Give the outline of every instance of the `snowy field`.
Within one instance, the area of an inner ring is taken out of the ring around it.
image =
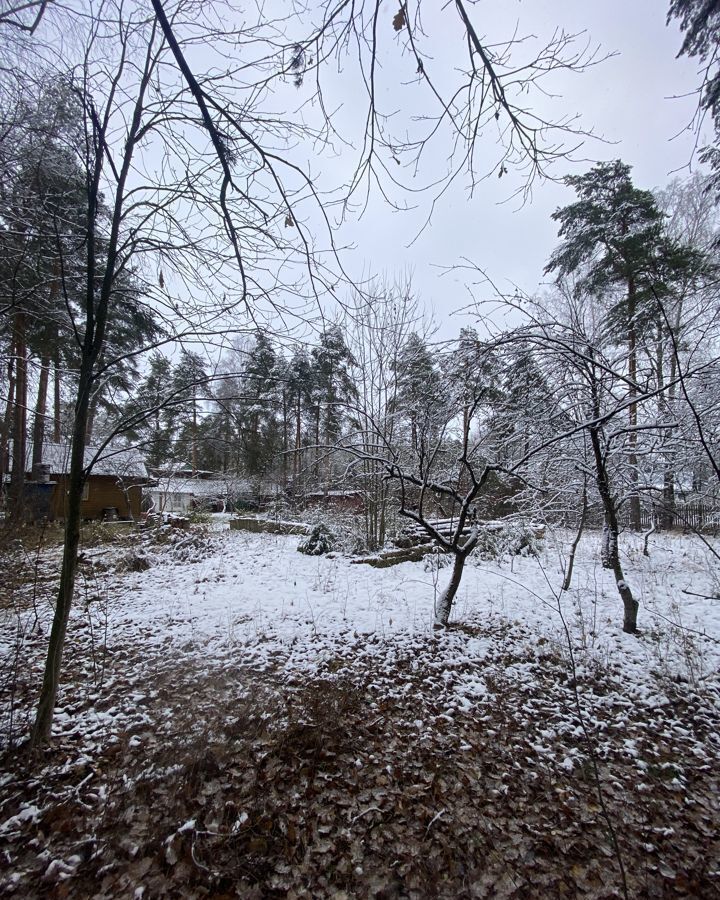
[[[719,752],[720,566],[712,551],[719,543],[678,535],[652,537],[645,557],[640,537],[621,536],[626,578],[640,601],[639,636],[623,635],[621,603],[609,573],[599,566],[594,532],[581,542],[570,592],[560,592],[570,535],[548,534],[540,556],[468,563],[448,631],[433,630],[433,605],[450,572],[429,561],[376,569],[339,554],[311,558],[297,552],[298,538],[216,530],[156,540],[134,536],[85,550],[55,725],[56,744],[38,772],[26,768],[14,748],[26,735],[45,650],[58,550],[45,554],[35,569],[33,556],[15,549],[4,565],[34,572],[8,594],[2,613],[2,739],[9,748],[2,783],[0,846],[6,862],[2,888],[19,896],[213,896],[402,897],[447,896],[720,896],[717,788]]]

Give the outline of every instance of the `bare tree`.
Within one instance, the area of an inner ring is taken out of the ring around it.
[[[390,491],[383,467],[372,457],[380,442],[383,447],[396,445],[396,432],[401,426],[399,411],[399,367],[403,348],[409,336],[419,329],[424,330],[419,303],[413,295],[411,283],[407,280],[392,284],[386,281],[374,281],[357,299],[346,317],[347,340],[353,361],[352,375],[358,394],[350,412],[353,445],[363,447],[364,455],[352,463],[351,472],[358,480],[364,498],[365,540],[368,550],[378,550],[385,542],[389,528]]]
[[[187,101],[183,79],[177,68],[178,40],[172,48],[154,16],[141,4],[103,2],[87,17],[79,6],[47,11],[43,23],[58,25],[49,13],[62,16],[72,31],[75,66],[70,87],[82,111],[84,131],[75,150],[86,173],[84,255],[85,299],[78,313],[68,305],[65,327],[78,352],[64,551],[58,598],[32,742],[35,747],[49,738],[77,566],[83,484],[89,472],[84,458],[92,394],[134,352],[108,354],[108,328],[123,276],[130,272],[141,281],[147,304],[166,332],[146,350],[170,338],[190,340],[228,332],[234,311],[273,309],[279,282],[276,273],[268,272],[263,261],[276,253],[285,258],[288,294],[297,289],[292,265],[311,266],[312,250],[284,225],[298,186],[284,187],[275,170],[265,171],[258,138],[283,133],[283,121],[253,121],[258,139],[249,134],[254,93],[231,93],[232,70],[193,78],[223,101],[225,113],[244,120],[245,146],[197,117],[195,103]],[[215,28],[216,7],[187,1],[174,6],[174,15],[190,15],[208,43],[223,53],[241,34]],[[321,269],[312,271],[316,291],[324,281]],[[288,132],[298,133],[297,126],[287,125]],[[38,42],[38,52],[51,51]],[[225,295],[221,305],[216,301],[219,292]],[[240,269],[240,285],[233,273]]]
[[[90,6],[73,0],[63,4],[5,4],[0,12],[4,60],[28,56],[35,67],[57,70],[60,64],[72,70],[72,88],[83,110],[84,134],[76,149],[86,173],[85,298],[79,315],[69,314],[68,334],[78,347],[68,511],[61,583],[33,741],[36,746],[49,738],[77,562],[85,443],[93,393],[124,357],[105,353],[109,314],[116,300],[118,279],[131,270],[142,281],[149,303],[168,334],[188,338],[228,333],[228,320],[238,306],[255,318],[265,310],[282,314],[278,296],[319,299],[331,295],[344,272],[339,263],[332,272],[320,261],[303,212],[310,203],[329,234],[330,257],[337,261],[327,209],[333,198],[347,207],[358,191],[394,184],[408,191],[392,170],[397,163],[419,167],[436,135],[448,134],[452,165],[440,179],[430,172],[426,185],[436,199],[462,170],[471,174],[471,185],[491,170],[503,177],[511,167],[525,168],[524,190],[583,139],[575,118],[546,119],[528,105],[527,96],[541,97],[545,77],[554,70],[578,70],[598,60],[585,44],[559,31],[522,61],[514,58],[525,46],[514,37],[502,44],[485,42],[464,1],[446,6],[443,19],[466,56],[459,83],[448,88],[432,72],[432,47],[424,38],[420,6],[403,5],[384,27],[393,49],[398,43],[418,82],[437,105],[434,118],[413,118],[395,131],[378,101],[383,7],[378,0],[358,4],[335,0],[295,6],[279,25],[260,10],[255,21],[238,26],[232,4],[196,0],[152,1],[152,15],[145,3],[96,0]],[[344,141],[362,131],[361,149],[346,189],[333,197],[321,194],[308,170],[311,147],[332,142],[341,132],[325,101],[331,59],[345,61],[351,82],[363,85],[367,102],[362,126],[356,113]],[[288,79],[298,84],[313,78],[319,113],[314,128],[292,118],[255,112],[268,97],[281,94]],[[495,161],[482,163],[479,136],[489,130],[501,149]],[[199,43],[211,57],[200,74],[188,61]],[[319,12],[320,25],[308,28],[311,11]],[[289,154],[294,141],[301,149],[298,163]]]

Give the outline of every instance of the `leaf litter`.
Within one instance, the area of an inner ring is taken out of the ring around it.
[[[633,897],[720,897],[718,614],[708,562],[687,538],[660,538],[649,561],[630,547],[627,569],[642,593],[646,631],[637,639],[621,634],[616,601],[587,543],[573,591],[562,599],[575,665],[574,673],[548,582],[558,575],[551,548],[538,560],[484,561],[469,569],[451,629],[438,633],[431,628],[434,576],[416,562],[360,574],[345,558],[307,558],[295,552],[296,538],[193,531],[169,538],[150,537],[85,551],[81,591],[73,613],[53,747],[31,765],[18,747],[29,726],[42,667],[57,558],[44,555],[39,578],[17,579],[3,608],[2,730],[6,746],[0,783],[0,890],[16,897],[228,897],[351,898],[622,896],[618,862],[600,800],[609,813]],[[148,567],[125,564],[130,554],[148,561]]]

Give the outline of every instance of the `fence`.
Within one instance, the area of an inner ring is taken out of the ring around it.
[[[665,519],[669,519],[672,523],[671,527],[675,529],[685,529],[716,532],[720,530],[720,508],[713,503],[694,502],[685,504],[677,503],[670,517],[664,509],[657,505],[643,503],[641,507],[641,526],[648,529]],[[630,523],[628,508],[624,508],[621,519],[623,526],[627,527]]]

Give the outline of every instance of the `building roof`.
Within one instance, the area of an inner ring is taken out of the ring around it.
[[[156,482],[149,487],[150,492],[166,494],[187,494],[192,496],[215,497],[225,497],[237,491],[242,492],[247,486],[242,482],[218,479],[174,477],[157,477]]]
[[[137,449],[120,447],[110,445],[104,448],[95,462],[93,461],[98,453],[98,448],[94,446],[85,447],[84,462],[86,467],[93,463],[91,474],[98,476],[114,476],[119,479],[148,480],[148,475],[144,461]],[[43,442],[42,463],[50,467],[50,477],[68,474],[70,465],[70,443]],[[26,460],[25,471],[30,474],[33,449],[32,442],[28,442],[25,456]],[[9,453],[12,457],[12,445]]]

